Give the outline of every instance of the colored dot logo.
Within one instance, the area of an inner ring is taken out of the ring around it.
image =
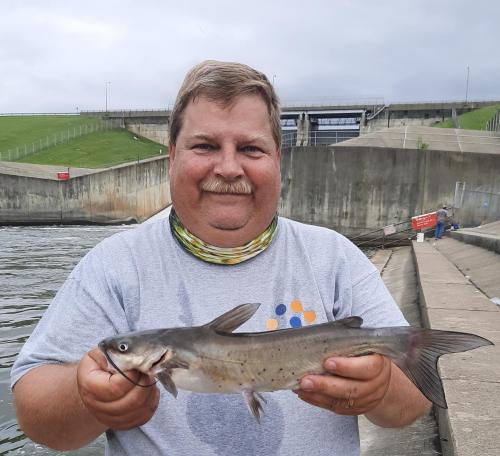
[[[285,305],[283,304],[278,304],[275,309],[275,311],[276,315],[281,316],[285,314],[287,309]]]
[[[289,318],[284,316],[288,312],[288,308],[284,303],[277,304],[274,310],[275,316],[267,320],[266,325],[267,330],[274,330],[284,327],[299,328],[305,325],[313,324],[316,319],[316,312],[313,310],[305,310],[300,300],[296,299],[290,302],[289,308],[294,315]]]

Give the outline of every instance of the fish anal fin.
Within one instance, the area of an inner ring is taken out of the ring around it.
[[[231,333],[232,332],[252,317],[260,306],[258,303],[249,303],[240,305],[221,315],[206,325],[205,326],[219,332]]]
[[[249,389],[242,390],[242,395],[246,405],[249,411],[255,418],[260,425],[260,420],[263,413],[263,409],[261,401],[266,402],[265,398],[261,394]]]
[[[176,398],[178,393],[177,388],[171,377],[171,373],[170,370],[164,370],[155,375],[157,378],[167,391],[171,394]]]

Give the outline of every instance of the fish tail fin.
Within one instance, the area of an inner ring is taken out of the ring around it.
[[[438,358],[444,354],[462,352],[488,345],[494,345],[491,341],[479,336],[466,333],[425,329],[416,330],[412,328],[408,333],[407,350],[393,359],[395,363],[410,379],[430,401],[442,408],[448,408],[441,379],[438,373],[437,366]]]

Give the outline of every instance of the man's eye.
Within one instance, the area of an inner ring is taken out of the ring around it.
[[[261,151],[258,147],[254,146],[245,146],[240,148],[240,151],[249,154],[256,154],[261,153]]]
[[[209,151],[214,149],[214,146],[210,145],[212,144],[204,143],[199,143],[201,144],[197,144],[194,146],[194,150],[195,149],[206,151]]]

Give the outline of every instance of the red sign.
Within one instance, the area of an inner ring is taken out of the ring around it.
[[[431,228],[435,226],[437,222],[437,216],[436,212],[431,212],[433,213],[429,213],[413,217],[412,218],[412,226],[413,230],[421,230],[427,228]]]
[[[70,178],[70,173],[68,172],[58,172],[57,174],[57,178],[60,180],[69,180]]]

